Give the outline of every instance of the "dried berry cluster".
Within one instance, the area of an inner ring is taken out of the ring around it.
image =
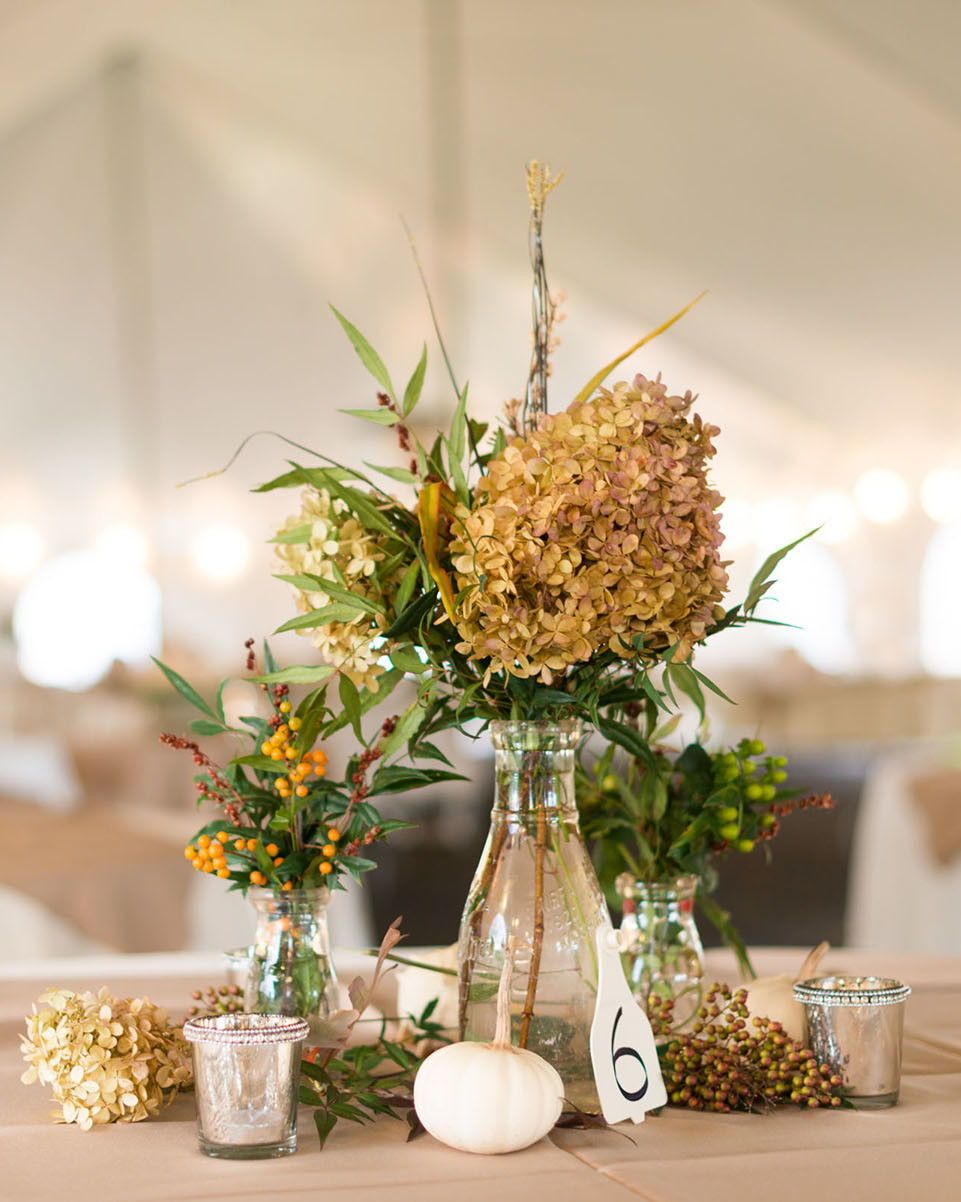
[[[187,1013],[187,1018],[205,1017],[242,1012],[244,1008],[242,992],[239,986],[232,984],[217,986],[211,985],[202,990],[193,991],[191,995],[194,1004]]]
[[[746,991],[715,983],[708,992],[688,1033],[676,1035],[660,1048],[659,1056],[670,1103],[690,1109],[722,1112],[767,1109],[783,1102],[810,1108],[841,1106],[840,1080],[825,1063],[820,1065],[812,1052],[788,1036],[780,1023],[764,1018],[749,1019]],[[651,996],[648,1011],[656,1033],[667,1034],[672,1030],[672,1001]]]

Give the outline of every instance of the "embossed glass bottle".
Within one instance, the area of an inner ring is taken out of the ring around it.
[[[324,1019],[338,1006],[337,980],[331,958],[326,912],[330,894],[327,888],[283,892],[262,888],[251,888],[247,893],[257,912],[257,926],[250,958],[244,1002],[246,1011]]]
[[[495,796],[489,836],[471,887],[461,923],[459,950],[461,1035],[465,1039],[490,1040],[495,1032],[497,989],[508,939],[515,938],[515,968],[511,993],[512,1041],[545,1057],[564,1080],[566,1099],[588,1112],[599,1109],[590,1058],[589,1037],[597,990],[596,931],[612,924],[580,831],[574,793],[574,756],[583,733],[580,721],[558,722],[494,722],[491,729],[495,753]]]
[[[657,882],[636,881],[630,874],[621,874],[616,883],[622,902],[621,945],[625,971],[638,1002],[646,1007],[649,994],[674,999],[674,1023],[680,1028],[690,1020],[700,1005],[703,970],[703,950],[694,915],[698,877],[688,876]]]

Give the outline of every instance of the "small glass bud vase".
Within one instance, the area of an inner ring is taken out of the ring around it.
[[[230,1159],[266,1159],[292,1154],[296,1149],[296,1126],[300,1065],[303,1041],[309,1031],[306,1020],[287,1016],[255,1014],[229,1014],[191,1019],[184,1024],[184,1037],[192,1046],[200,1150],[211,1157]]]
[[[461,924],[459,947],[459,1000],[461,1037],[490,1042],[496,1027],[496,1000],[509,937],[516,939],[510,1003],[512,1042],[545,1058],[563,1078],[566,1099],[589,1113],[599,1110],[590,1054],[590,1030],[595,1007],[598,976],[596,932],[611,929],[610,918],[580,831],[574,796],[574,754],[583,734],[581,723],[571,720],[559,722],[493,722],[491,728],[495,754],[495,795],[490,832],[468,896]]]
[[[699,878],[691,876],[656,882],[639,881],[629,874],[622,874],[615,883],[622,901],[621,946],[626,975],[637,1000],[646,1009],[649,995],[673,1001],[673,1020],[675,1028],[681,1028],[693,1017],[702,1000],[703,948],[693,913]]]
[[[247,894],[257,911],[257,927],[250,956],[244,1000],[246,1011],[324,1019],[339,1006],[337,980],[331,958],[326,914],[330,893],[326,888],[285,892],[253,887]]]

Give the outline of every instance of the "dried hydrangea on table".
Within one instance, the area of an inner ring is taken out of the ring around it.
[[[57,1105],[52,1117],[85,1129],[112,1122],[136,1122],[156,1115],[192,1078],[190,1057],[179,1028],[170,1025],[166,1012],[145,998],[113,998],[104,987],[97,994],[59,989],[43,993],[26,1020],[27,1034],[21,1037],[22,1052],[29,1066],[20,1079],[27,1084],[38,1082],[51,1086]]]

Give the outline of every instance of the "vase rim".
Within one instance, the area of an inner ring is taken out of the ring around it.
[[[330,889],[326,886],[296,889],[286,891],[264,886],[252,886],[247,890],[247,895],[254,904],[277,901],[286,903],[328,905],[330,898]]]
[[[569,718],[556,720],[495,720],[491,722],[489,728],[495,750],[534,750],[527,745],[531,742],[542,742],[542,750],[574,750],[585,736],[585,724],[580,718]]]
[[[627,878],[620,887],[621,895],[626,898],[645,896],[663,899],[674,897],[686,897],[695,894],[700,884],[700,877],[696,874],[681,874],[650,881],[635,877],[631,874],[624,873],[622,878]]]

